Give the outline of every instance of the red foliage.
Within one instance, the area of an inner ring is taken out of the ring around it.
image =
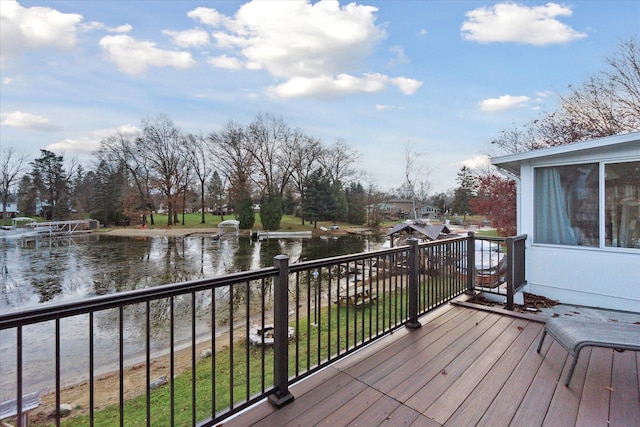
[[[479,214],[486,216],[501,236],[512,236],[517,233],[516,216],[517,205],[516,198],[516,184],[513,180],[494,174],[488,174],[483,176],[478,176],[478,188],[477,197],[470,202],[473,210]]]

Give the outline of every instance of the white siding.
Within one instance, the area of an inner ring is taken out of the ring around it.
[[[568,152],[539,159],[523,159],[520,164],[521,168],[519,191],[518,221],[519,233],[528,235],[526,257],[526,275],[528,283],[525,291],[561,301],[565,303],[632,311],[640,311],[640,250],[616,248],[588,248],[584,247],[537,244],[533,242],[534,232],[533,228],[534,220],[533,168],[539,166],[553,166],[578,163],[640,160],[640,140],[636,143],[596,148],[586,151]],[[601,216],[604,208],[604,195],[600,193]]]

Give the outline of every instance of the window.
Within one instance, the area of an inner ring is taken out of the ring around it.
[[[599,182],[599,172],[598,163],[581,164],[553,167],[544,167],[535,169],[535,209],[534,216],[535,220],[534,239],[536,243],[544,243],[568,245],[599,246],[599,194],[598,190]]]
[[[605,164],[605,247],[640,248],[640,161]]]

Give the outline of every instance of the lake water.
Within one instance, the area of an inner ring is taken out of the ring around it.
[[[291,262],[362,252],[379,248],[380,242],[349,236],[327,239],[276,239],[253,241],[247,238],[228,238],[217,240],[209,236],[133,238],[106,236],[98,233],[71,237],[24,242],[19,240],[0,240],[0,314],[29,307],[82,299],[93,296],[211,277],[273,265],[273,258],[280,254],[289,255]],[[25,327],[23,332],[24,344],[23,357],[24,365],[31,368],[25,378],[25,391],[51,389],[54,372],[52,356],[54,324],[50,323]],[[73,355],[80,355],[84,358],[87,352],[87,316],[77,316],[61,322],[66,334],[61,338],[62,360],[61,369],[65,377],[77,379],[73,374],[74,370],[89,372],[86,366],[77,367]],[[117,313],[107,311],[96,314],[94,336],[96,364],[103,372],[117,366]],[[15,330],[0,331],[0,399],[4,400],[15,397]],[[140,319],[133,313],[126,324],[125,342],[129,356],[133,357],[141,352],[143,329],[140,325]],[[161,352],[167,343],[161,340],[152,350]],[[205,324],[202,328],[210,330],[210,325]],[[160,323],[159,329],[167,328]]]

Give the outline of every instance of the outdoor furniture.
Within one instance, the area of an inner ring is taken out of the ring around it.
[[[339,295],[338,300],[334,302],[339,305],[343,305],[352,306],[358,308],[362,307],[365,304],[371,303],[376,300],[376,296],[371,294],[368,288],[364,288],[357,286],[350,286],[344,293]]]
[[[20,425],[27,426],[28,421],[27,416],[28,412],[39,407],[41,402],[38,392],[33,392],[23,396],[22,401],[21,421]],[[12,427],[8,422],[1,421],[15,416],[18,414],[17,403],[17,399],[12,399],[0,403],[0,425]]]
[[[552,318],[547,321],[537,349],[539,354],[546,334],[550,335],[569,352],[573,359],[565,381],[565,386],[568,386],[575,368],[581,349],[586,346],[610,348],[620,351],[625,350],[640,351],[640,325],[634,324],[598,321],[590,321],[561,318]]]

